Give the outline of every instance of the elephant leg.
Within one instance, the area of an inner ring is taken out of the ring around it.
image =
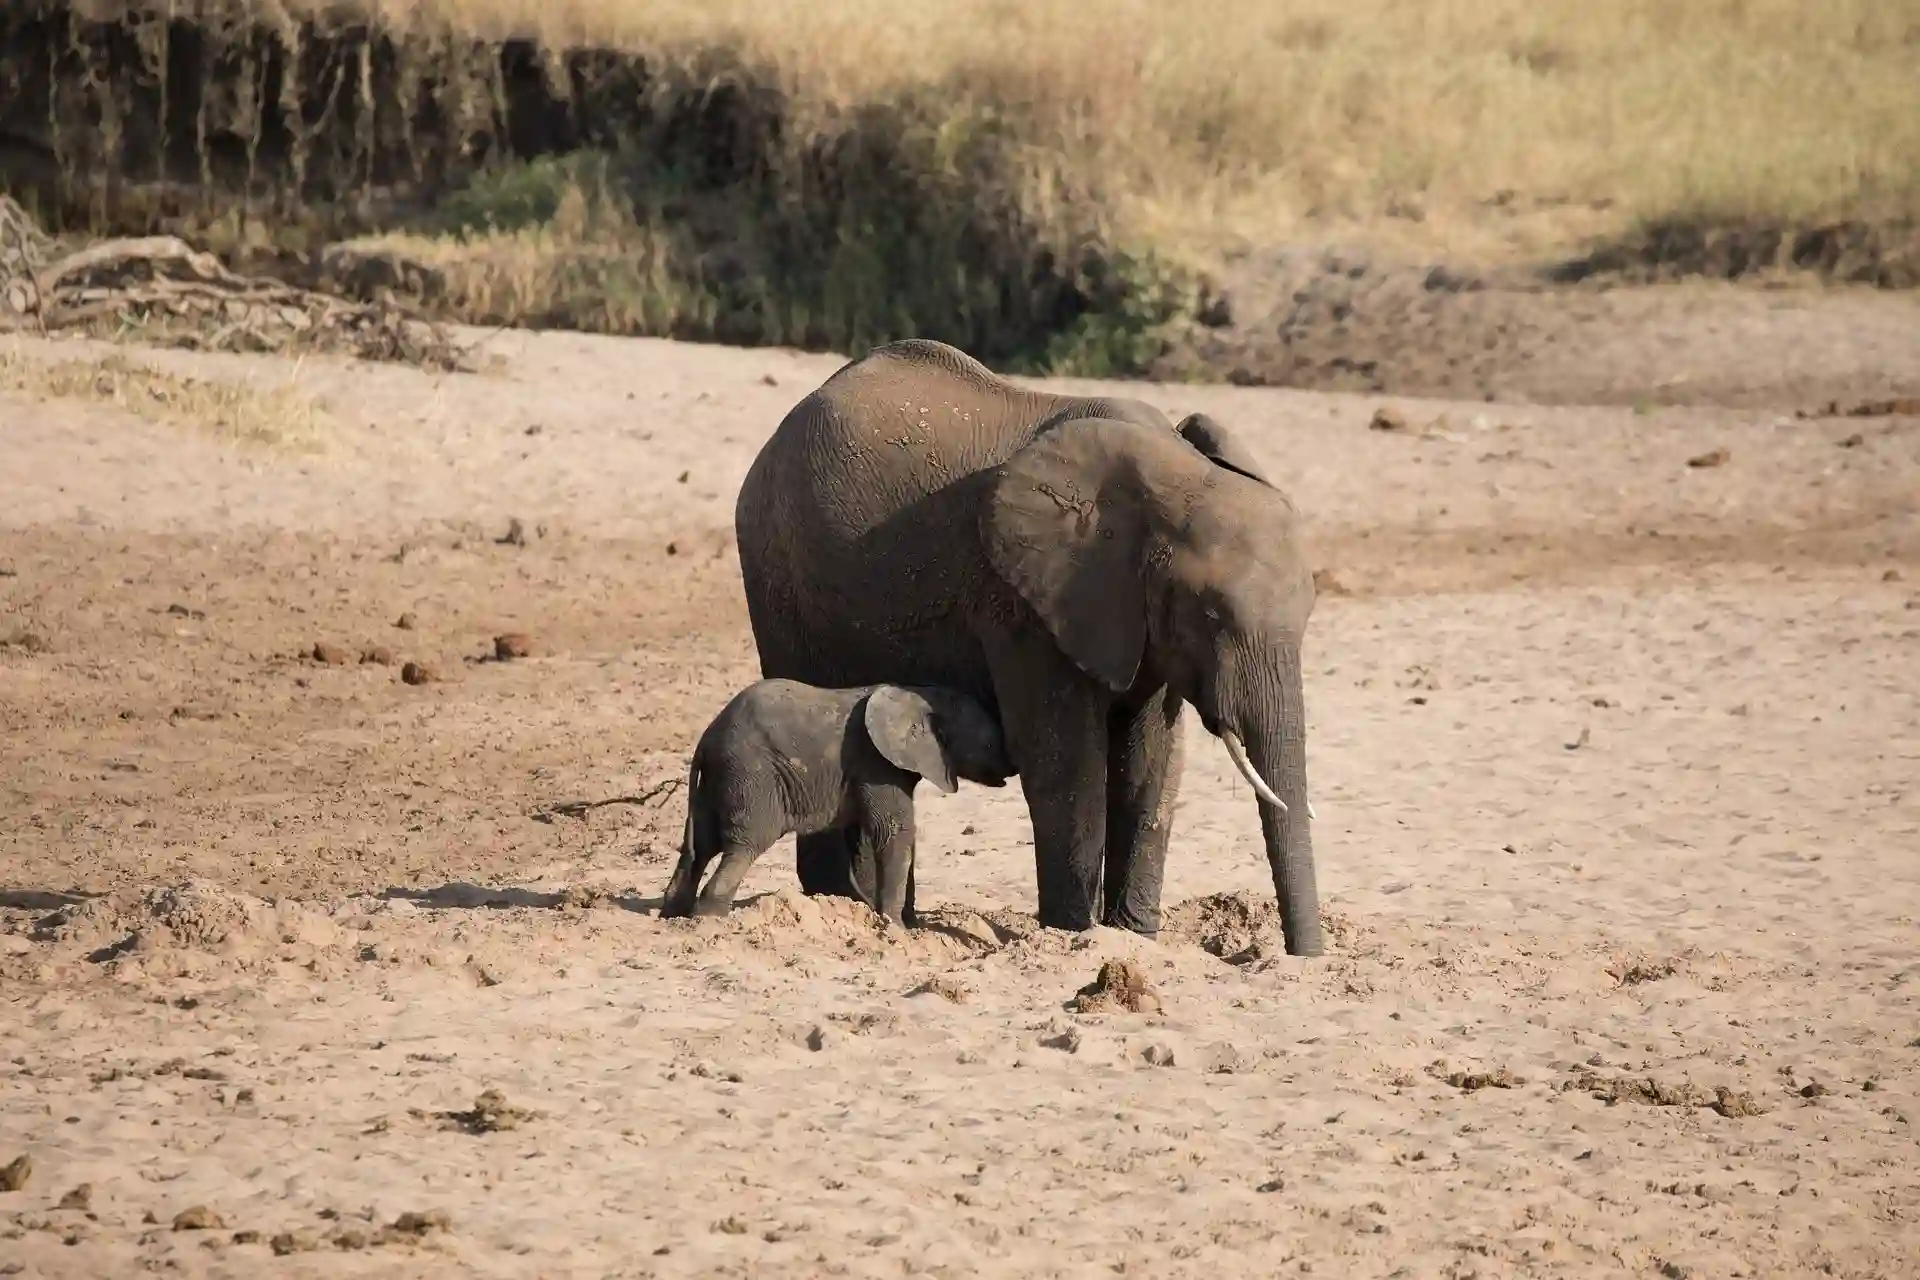
[[[765,847],[736,846],[723,849],[718,866],[693,905],[693,914],[698,917],[727,915],[740,884]]]
[[[870,861],[875,869],[875,891],[870,905],[886,919],[904,926],[908,880],[914,857],[915,833],[912,794],[896,786],[864,788],[860,798],[860,812],[856,827],[861,862]]]
[[[1080,931],[1092,928],[1096,921],[1107,814],[1107,763],[1111,695],[1080,672],[1051,644],[1008,633],[991,633],[983,639],[1010,756],[1018,771],[1032,820],[1039,920],[1042,926]]]
[[[1153,937],[1159,931],[1164,865],[1183,763],[1184,747],[1180,724],[1183,702],[1164,686],[1141,704],[1118,704],[1113,711],[1108,765],[1103,924]]]

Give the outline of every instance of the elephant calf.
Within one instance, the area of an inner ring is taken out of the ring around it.
[[[875,862],[876,909],[896,924],[903,920],[914,849],[913,789],[923,776],[946,794],[956,791],[958,777],[998,788],[1014,773],[996,720],[978,701],[952,690],[882,684],[831,690],[784,679],[762,679],[735,695],[702,734],[693,755],[688,780],[688,809],[682,849],[662,906],[662,916],[725,914],[751,864],[781,836],[844,829]],[[715,856],[721,863],[702,891],[699,882]]]

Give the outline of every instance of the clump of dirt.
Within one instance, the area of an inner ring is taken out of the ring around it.
[[[1612,1106],[1624,1102],[1663,1107],[1706,1107],[1725,1117],[1737,1118],[1761,1115],[1766,1113],[1750,1093],[1721,1086],[1708,1090],[1687,1081],[1674,1086],[1650,1077],[1602,1077],[1592,1073],[1583,1073],[1577,1079],[1561,1083],[1561,1091],[1578,1090],[1590,1093]]]
[[[1512,1089],[1524,1086],[1525,1079],[1504,1066],[1490,1070],[1449,1070],[1444,1061],[1438,1061],[1428,1068],[1428,1074],[1444,1080],[1448,1085],[1467,1093],[1476,1092],[1487,1088]]]
[[[220,1214],[206,1205],[195,1205],[179,1212],[172,1221],[172,1230],[177,1232],[186,1231],[215,1230],[223,1228],[226,1224]]]
[[[1236,965],[1249,963],[1264,956],[1279,941],[1280,927],[1276,903],[1266,900],[1257,901],[1245,891],[1204,896],[1180,902],[1167,911],[1162,926],[1161,939],[1197,946],[1208,953]]]
[[[31,1178],[33,1163],[30,1155],[21,1154],[0,1168],[0,1192],[11,1192],[23,1189]]]
[[[481,1093],[470,1110],[441,1112],[439,1116],[451,1126],[476,1135],[516,1129],[539,1116],[538,1112],[510,1104],[503,1093],[497,1089],[489,1088]]]
[[[1670,959],[1622,958],[1607,967],[1606,971],[1619,987],[1629,987],[1663,980],[1672,977],[1679,970],[1676,962]]]
[[[929,978],[908,992],[909,997],[932,994],[952,1004],[965,1004],[971,999],[972,993],[964,984],[949,975],[941,974]]]
[[[116,893],[65,906],[38,922],[33,935],[38,941],[97,948],[89,958],[104,962],[132,953],[148,954],[166,947],[234,956],[251,946],[299,942],[322,947],[337,940],[337,927],[323,915],[294,902],[273,903],[228,890],[205,880],[190,879],[177,884]]]
[[[1069,1003],[1079,1013],[1101,1013],[1114,1011],[1159,1013],[1164,1010],[1163,1000],[1138,967],[1125,959],[1112,959],[1103,963],[1094,981],[1080,989]]]

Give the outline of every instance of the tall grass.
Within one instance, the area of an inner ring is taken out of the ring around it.
[[[23,80],[0,84],[0,162],[9,131],[50,113],[54,177],[121,228],[142,217],[115,175],[147,155],[191,155],[190,187],[235,181],[250,194],[234,238],[297,248],[311,230],[272,193],[296,189],[356,214],[356,230],[430,263],[459,317],[847,351],[910,332],[950,340],[1001,366],[1118,375],[1147,368],[1165,351],[1169,326],[1203,310],[1199,278],[1244,248],[1331,237],[1474,261],[1566,259],[1593,243],[1691,245],[1701,228],[1757,226],[1740,260],[1832,258],[1831,244],[1864,245],[1865,277],[1893,284],[1920,273],[1920,0],[915,0],[16,0],[0,13],[0,70]],[[414,173],[430,208],[370,219],[396,174]],[[530,90],[502,41],[537,41],[552,89]],[[155,86],[186,43],[200,47],[190,86]],[[20,54],[24,11],[63,14],[33,35],[49,47]],[[147,16],[106,33],[75,34],[74,17]],[[1880,227],[1900,238],[1900,270],[1878,271]],[[1802,251],[1794,233],[1838,222],[1854,225]],[[161,108],[191,90],[198,106],[156,127]],[[509,142],[530,118],[545,141]],[[354,33],[369,18],[384,44]]]
[[[916,86],[938,86],[958,110],[971,106],[1023,119],[1036,137],[1099,163],[1124,228],[1176,246],[1216,243],[1222,235],[1274,242],[1316,227],[1358,228],[1462,252],[1555,250],[1582,236],[1652,219],[1907,220],[1920,211],[1920,0],[1182,0],[545,0],[360,0],[360,6],[399,22],[651,51],[725,43],[779,70],[798,100],[828,112]]]

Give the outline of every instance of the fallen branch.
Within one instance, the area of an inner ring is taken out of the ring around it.
[[[604,799],[561,802],[535,812],[532,816],[539,821],[550,823],[555,815],[583,819],[589,810],[614,805],[646,805],[684,785],[684,779],[672,778],[657,784],[640,795],[624,795]]]
[[[344,350],[363,359],[400,362],[454,371],[470,368],[466,355],[439,326],[417,315],[391,297],[362,303],[271,279],[243,276],[179,238],[163,235],[103,240],[47,262],[52,243],[15,202],[0,194],[0,329],[23,320],[44,331],[116,326],[116,338],[130,328],[172,345],[223,351]]]

